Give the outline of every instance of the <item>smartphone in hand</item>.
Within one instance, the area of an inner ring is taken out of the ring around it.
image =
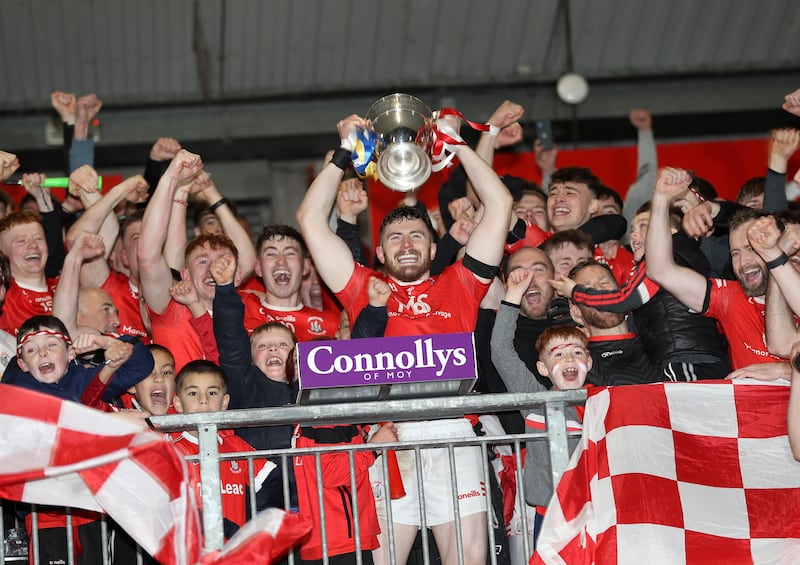
[[[536,138],[545,150],[553,150],[553,142],[552,129],[550,120],[538,120],[535,122]]]

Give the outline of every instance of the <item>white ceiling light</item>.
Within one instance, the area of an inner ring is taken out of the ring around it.
[[[556,88],[559,97],[564,103],[575,105],[582,103],[587,97],[589,90],[588,83],[582,75],[575,73],[568,73],[561,76],[558,81]]]

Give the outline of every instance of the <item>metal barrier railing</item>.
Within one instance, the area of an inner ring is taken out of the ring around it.
[[[355,451],[380,451],[385,455],[387,449],[419,451],[433,446],[448,449],[451,473],[455,471],[454,448],[466,445],[479,446],[483,455],[483,479],[488,486],[489,468],[487,450],[490,446],[511,445],[516,461],[517,485],[517,499],[523,511],[522,523],[526,525],[521,447],[527,441],[548,441],[553,485],[557,483],[569,460],[568,437],[564,408],[568,405],[583,404],[587,398],[584,390],[521,394],[498,394],[305,406],[294,405],[285,407],[160,416],[150,418],[151,427],[158,432],[172,432],[197,429],[200,455],[186,459],[199,461],[202,480],[202,515],[206,550],[219,549],[224,541],[219,461],[269,458],[282,469],[284,480],[283,490],[285,500],[289,500],[288,467],[293,456],[310,454],[315,457],[318,481],[322,479],[320,457],[326,453],[347,451],[351,470]],[[217,434],[222,429],[298,424],[305,426],[362,423],[432,420],[457,417],[467,414],[489,414],[522,410],[544,407],[547,430],[519,435],[492,436],[407,443],[373,443],[358,445],[338,445],[302,449],[296,448],[289,449],[219,454]],[[458,502],[454,499],[455,522],[459,564],[464,562],[458,514]],[[357,563],[361,563],[358,505],[355,505],[354,525]],[[429,562],[427,535],[422,511],[423,523],[421,527],[425,563]],[[251,512],[255,513],[255,498],[253,490],[253,465],[249,464]],[[393,529],[388,527],[390,561],[395,564]],[[326,530],[321,528],[324,565],[328,562]],[[491,520],[487,520],[487,534],[490,548],[494,546],[494,531]],[[523,536],[524,554],[531,555],[528,538]],[[324,525],[324,505],[320,494],[320,523]],[[491,492],[487,488],[487,508],[491,516]],[[5,557],[4,548],[0,546],[0,557],[6,561],[22,559]],[[391,504],[387,504],[387,522],[392,523]],[[416,456],[417,474],[422,477],[420,459]],[[351,489],[355,492],[355,473],[351,472]],[[494,552],[490,550],[491,562],[496,564]],[[384,467],[384,483],[388,484],[387,472]],[[110,562],[104,551],[102,563]],[[420,491],[420,503],[424,506],[424,495]],[[31,551],[36,546],[35,538],[31,544]],[[291,554],[288,563],[295,562]]]

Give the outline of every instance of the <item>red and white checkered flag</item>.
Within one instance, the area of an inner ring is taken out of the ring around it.
[[[701,565],[743,563],[800,563],[800,463],[794,461],[788,444],[786,422],[789,387],[784,384],[745,380],[737,381],[703,381],[695,383],[667,383],[594,389],[587,400],[582,439],[549,505],[532,564],[600,564],[629,563]]]
[[[180,565],[240,563],[238,556],[247,551],[259,551],[262,559],[267,555],[277,556],[308,531],[310,524],[296,515],[276,510],[259,514],[219,552],[201,556],[202,539],[200,521],[193,485],[189,484],[185,460],[158,434],[142,430],[132,423],[79,404],[0,383],[0,497],[29,503],[80,508],[107,513],[147,551],[162,563]]]

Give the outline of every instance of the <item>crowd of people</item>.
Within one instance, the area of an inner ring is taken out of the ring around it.
[[[638,135],[639,175],[623,198],[585,167],[557,167],[557,148],[534,148],[543,184],[494,173],[494,151],[521,142],[524,108],[507,100],[493,112],[475,148],[454,144],[457,162],[439,192],[439,210],[429,210],[411,193],[383,219],[373,257],[359,238],[358,217],[370,206],[365,184],[352,173],[353,132],[370,124],[356,114],[343,119],[336,128],[343,145],[328,155],[290,223],[263,226],[256,238],[205,168],[202,158],[168,137],[155,140],[142,173],[100,191],[88,126],[103,106],[97,96],[53,92],[51,102],[63,121],[69,187],[62,201],[53,196],[38,172],[20,175],[27,196],[17,203],[3,192],[0,201],[0,363],[4,382],[140,420],[149,415],[285,406],[296,401],[295,345],[303,341],[475,332],[480,392],[521,392],[742,377],[770,380],[796,377],[800,340],[796,320],[800,310],[800,213],[786,197],[788,161],[800,147],[800,130],[785,128],[772,131],[764,177],[744,180],[736,202],[722,200],[700,171],[658,167],[651,115],[634,109],[629,118]],[[357,504],[363,562],[390,563],[389,529],[396,563],[407,563],[421,525],[431,528],[442,563],[458,563],[458,530],[465,564],[487,561],[487,509],[482,454],[478,447],[456,447],[454,486],[447,449],[398,452],[406,496],[390,501],[380,452],[357,451],[352,467],[344,455],[296,457],[286,478],[273,462],[256,458],[251,473],[237,461],[221,463],[225,535],[230,536],[249,516],[248,492],[256,492],[256,508],[282,506],[319,516],[323,499],[328,556],[354,564],[353,506]],[[220,452],[474,437],[490,427],[511,434],[544,425],[540,410],[515,414],[414,422],[248,428],[220,435]],[[525,456],[525,501],[541,516],[554,490],[545,443],[531,442]],[[64,514],[56,509],[39,513],[40,563],[67,561]],[[78,563],[95,563],[101,541],[97,515],[75,511],[71,520],[78,534]],[[788,433],[794,454],[800,459],[800,387],[792,388]],[[125,532],[114,530],[114,563],[136,563],[135,546]],[[319,521],[299,551],[303,561],[322,562],[321,526]],[[189,430],[169,438],[184,455],[198,453],[197,433]],[[11,179],[24,165],[12,154],[0,151],[0,181]],[[786,96],[783,109],[800,117],[800,89]],[[570,425],[580,428],[581,409],[569,413]],[[505,509],[506,522],[520,518],[511,509]],[[457,488],[458,512],[450,488]]]

